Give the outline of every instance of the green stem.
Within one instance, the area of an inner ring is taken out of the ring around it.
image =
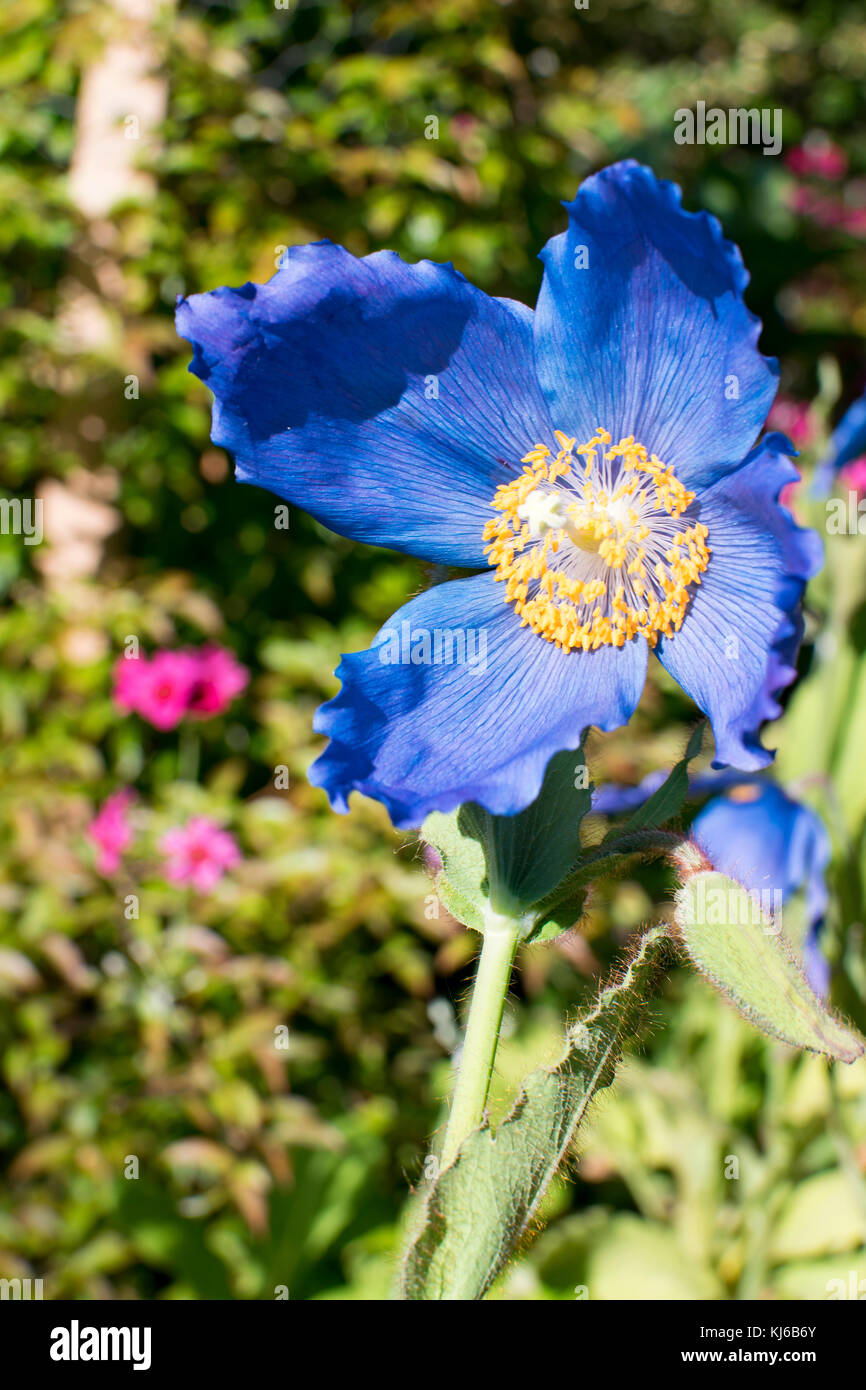
[[[487,1099],[504,1007],[520,933],[518,924],[506,917],[490,917],[484,932],[460,1066],[441,1156],[443,1166],[450,1166],[466,1136],[481,1124]]]

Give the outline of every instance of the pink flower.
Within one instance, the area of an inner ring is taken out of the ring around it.
[[[151,658],[140,656],[136,658],[122,657],[115,666],[114,699],[123,708],[134,711],[158,729],[167,730],[176,726],[188,710],[197,678],[197,664],[194,656],[187,651],[158,650]]]
[[[842,219],[842,224],[845,231],[854,236],[861,237],[866,236],[866,207],[858,207],[845,210]]]
[[[809,136],[803,144],[795,147],[786,155],[787,166],[798,176],[812,176],[827,180],[835,180],[844,177],[848,163],[846,154],[843,148],[818,131]]]
[[[860,495],[866,495],[866,456],[862,456],[846,464],[840,471],[840,478],[847,487],[855,491]]]
[[[810,218],[821,226],[832,228],[843,226],[846,216],[845,206],[839,197],[825,195],[807,186],[800,186],[793,190],[790,202],[792,209],[800,215]]]
[[[190,819],[185,826],[173,828],[164,834],[160,841],[160,848],[167,857],[166,877],[175,884],[190,884],[203,894],[213,889],[227,870],[235,867],[240,862],[241,854],[234,837],[209,818],[198,816]]]
[[[113,698],[116,705],[127,711],[132,711],[136,708],[141,677],[148,660],[142,657],[135,658],[123,655],[115,662],[114,671]]]
[[[246,686],[249,676],[247,669],[238,662],[230,651],[216,646],[205,646],[194,654],[197,664],[196,682],[189,708],[191,713],[206,718],[223,712]]]
[[[814,437],[815,427],[810,405],[780,394],[773,404],[767,422],[772,429],[776,429],[788,435],[792,442],[798,449],[808,446]]]
[[[223,712],[248,681],[249,673],[226,649],[206,645],[200,649],[158,650],[153,656],[121,657],[115,665],[113,694],[115,702],[120,708],[137,713],[159,730],[173,729],[188,713],[204,718]]]
[[[812,187],[801,185],[791,191],[789,201],[792,210],[825,228],[840,229],[855,237],[863,237],[866,233],[866,206],[853,200],[862,197],[863,180],[849,183],[845,192],[845,200],[835,195],[828,196]]]
[[[133,833],[125,815],[129,806],[135,798],[132,790],[122,789],[109,797],[89,824],[86,833],[98,849],[96,868],[99,873],[105,876],[111,875],[118,869],[121,855],[132,843]]]
[[[467,112],[461,112],[455,114],[451,119],[451,129],[456,138],[461,139],[473,136],[478,129],[480,123],[477,117]]]

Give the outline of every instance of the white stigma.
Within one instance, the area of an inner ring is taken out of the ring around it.
[[[566,529],[568,525],[568,518],[564,504],[566,500],[562,494],[557,492],[545,492],[537,488],[517,509],[517,514],[529,527],[531,539],[536,540],[542,538],[548,531]]]

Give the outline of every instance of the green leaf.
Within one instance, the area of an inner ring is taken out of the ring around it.
[[[837,751],[832,766],[832,783],[837,802],[852,838],[857,838],[862,833],[866,811],[866,779],[863,775],[864,756],[866,752],[866,656],[861,656],[852,675],[845,712],[846,718],[841,727]]]
[[[702,720],[692,732],[683,758],[675,765],[667,779],[631,816],[625,824],[610,832],[603,843],[607,846],[622,837],[638,831],[661,826],[681,812],[688,793],[688,765],[701,751],[707,721]]]
[[[535,942],[548,941],[569,929],[581,915],[589,883],[624,865],[626,855],[645,852],[652,847],[644,837],[680,812],[688,794],[688,765],[701,751],[706,722],[702,720],[692,733],[685,754],[666,780],[626,822],[611,831],[596,850],[584,854],[576,863],[572,870],[536,909],[535,922],[529,939]]]
[[[618,1213],[610,1219],[591,1254],[587,1267],[588,1296],[597,1301],[675,1301],[718,1300],[724,1297],[724,1290],[715,1273],[686,1252],[676,1230],[630,1213]]]
[[[438,854],[442,862],[441,870],[436,874],[436,891],[443,905],[456,919],[472,929],[483,933],[487,906],[488,876],[487,861],[483,844],[476,836],[470,833],[467,823],[469,807],[465,805],[448,814],[436,812],[427,817],[421,831],[422,837]]]
[[[427,1196],[422,1215],[423,1227],[410,1244],[403,1267],[402,1298],[409,1300],[480,1300],[487,1292],[537,1212],[542,1195],[570,1149],[591,1099],[612,1081],[625,1039],[632,1033],[637,1010],[654,989],[674,950],[664,927],[649,932],[619,978],[603,990],[595,1007],[568,1028],[563,1053],[556,1067],[536,1070],[528,1078],[511,1112],[494,1133],[487,1124],[467,1137],[454,1164],[443,1170]]]
[[[785,718],[772,728],[778,751],[773,774],[782,784],[822,773],[833,766],[835,745],[842,741],[852,685],[856,671],[856,655],[849,644],[840,642],[832,660],[821,662],[796,688],[785,710]]]
[[[548,763],[539,798],[515,816],[494,816],[475,803],[466,803],[450,814],[432,813],[424,822],[421,837],[435,849],[443,862],[436,889],[445,907],[464,924],[482,932],[490,911],[522,921],[525,936],[533,934],[535,905],[550,894],[580,858],[580,823],[591,804],[591,792],[582,749],[558,752]]]
[[[699,871],[688,878],[677,894],[675,921],[682,942],[692,961],[746,1018],[767,1034],[797,1047],[806,1048],[846,1062],[853,1061],[865,1051],[862,1039],[829,1011],[805,980],[802,969],[782,933],[780,920],[765,917],[757,900],[733,880],[715,871]]]
[[[866,1205],[863,1200],[862,1181],[855,1169],[854,1177],[846,1170],[839,1168],[812,1175],[802,1180],[792,1191],[780,1212],[770,1239],[770,1254],[774,1260],[784,1261],[855,1249],[866,1243]]]

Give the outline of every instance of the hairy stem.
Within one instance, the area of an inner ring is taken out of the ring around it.
[[[461,1060],[442,1152],[442,1165],[447,1166],[453,1162],[466,1136],[481,1124],[487,1099],[507,992],[520,933],[518,924],[505,917],[491,917],[484,932]]]

